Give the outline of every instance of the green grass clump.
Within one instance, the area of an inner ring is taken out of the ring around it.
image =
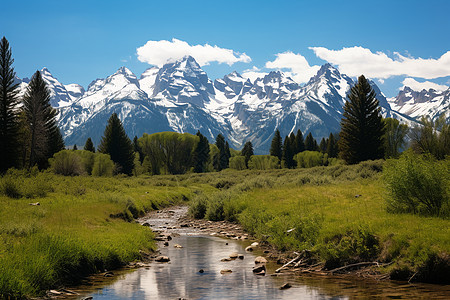
[[[90,177],[84,176],[68,177],[46,173],[41,173],[12,170],[0,179],[1,184],[13,186],[17,195],[13,197],[2,190],[0,197],[0,298],[17,298],[43,295],[45,290],[67,284],[77,283],[79,279],[88,274],[116,268],[141,257],[139,250],[150,251],[155,249],[154,236],[151,230],[131,221],[151,210],[183,202],[192,197],[194,191],[204,186],[194,185],[190,188],[181,185],[172,187],[155,186],[151,177],[134,178],[130,177]],[[38,199],[39,205],[30,205],[30,199]],[[211,187],[205,184],[207,190]]]

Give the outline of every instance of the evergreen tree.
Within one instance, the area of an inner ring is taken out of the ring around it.
[[[199,141],[195,147],[194,150],[193,156],[194,168],[194,172],[199,173],[207,172],[206,171],[207,165],[209,158],[210,149],[208,139],[204,136],[198,130],[197,135],[199,137]]]
[[[326,152],[327,153],[329,158],[334,158],[338,156],[338,146],[333,134],[331,132],[327,141],[327,145]]]
[[[279,131],[278,128],[275,132],[274,136],[271,143],[270,154],[272,156],[274,156],[278,158],[281,163],[282,157],[282,139]]]
[[[123,127],[121,122],[116,113],[113,113],[109,119],[106,127],[100,144],[97,150],[102,153],[109,154],[112,160],[119,168],[118,172],[120,172],[128,175],[132,175],[134,164],[134,155],[133,146],[131,141],[127,135]]]
[[[294,166],[294,162],[293,155],[294,157],[293,150],[293,142],[292,142],[290,137],[288,136],[286,136],[283,145],[283,158],[284,164],[286,168],[293,168]],[[294,138],[294,144],[295,142],[295,136]]]
[[[134,152],[140,153],[139,154],[140,163],[143,164],[143,162],[145,155],[138,141],[138,138],[135,134],[135,137],[133,139],[133,146]]]
[[[5,37],[3,37],[0,42],[0,158],[0,174],[9,168],[17,165],[19,161],[19,146],[18,142],[19,122],[17,107],[18,102],[17,98],[18,88],[18,83],[14,83],[15,79],[15,74],[13,66],[12,68],[13,61],[9,43]]]
[[[95,153],[95,148],[93,144],[92,139],[89,137],[86,141],[85,145],[84,146],[84,150],[89,151]]]
[[[74,150],[72,151],[78,150],[77,146],[75,143],[72,150]]]
[[[318,151],[318,147],[317,142],[313,137],[311,132],[310,132],[305,139],[305,150],[310,151]]]
[[[328,141],[324,138],[322,138],[320,144],[319,143],[319,148],[320,152],[325,153],[326,153]]]
[[[245,157],[245,165],[247,169],[248,167],[248,163],[252,155],[253,157],[254,153],[254,152],[252,143],[249,141],[245,143],[243,148],[241,152],[241,155]]]
[[[56,153],[60,151],[65,149],[65,144],[59,128],[56,124],[56,121],[53,127],[50,132],[48,143],[48,152],[47,154],[49,158],[52,157]]]
[[[25,115],[27,125],[30,137],[28,145],[29,149],[29,153],[28,166],[31,167],[37,164],[39,168],[45,168],[48,164],[48,158],[54,154],[53,151],[59,148],[60,140],[57,132],[56,118],[57,112],[50,104],[50,92],[39,71],[36,71],[29,84],[26,92],[23,98],[23,105],[22,109]]]
[[[343,117],[341,121],[341,129],[339,143],[339,147],[340,155],[347,163],[352,164],[371,159],[378,159],[384,157],[384,145],[383,141],[384,129],[378,100],[375,97],[375,93],[365,77],[362,75],[358,78],[358,82],[352,87],[348,96],[349,100],[345,103]]]
[[[216,138],[216,145],[219,150],[219,160],[218,171],[222,170],[228,167],[229,163],[229,157],[231,156],[229,151],[229,147],[227,147],[228,143],[226,142],[224,137],[222,134],[218,134]]]
[[[295,137],[294,148],[294,155],[305,150],[305,147],[303,135],[300,129],[299,128]]]
[[[228,141],[226,141],[225,146],[225,153],[227,158],[226,163],[226,168],[230,167],[229,166],[229,160],[231,157],[231,153]]]

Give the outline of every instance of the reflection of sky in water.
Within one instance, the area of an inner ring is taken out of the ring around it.
[[[303,285],[296,285],[292,288],[287,290],[279,290],[279,287],[287,280],[282,278],[275,278],[268,276],[255,276],[252,271],[255,256],[249,253],[245,253],[243,246],[235,242],[218,238],[202,236],[198,237],[186,236],[181,236],[171,241],[169,247],[161,248],[161,253],[170,257],[171,262],[163,264],[153,263],[149,269],[143,268],[126,275],[122,279],[92,295],[96,299],[176,299],[180,297],[190,299],[328,299],[332,297],[324,295],[314,288]],[[235,260],[228,262],[220,262],[222,258],[228,257],[233,252],[245,254],[244,260]],[[223,275],[219,273],[223,269],[231,269],[233,273]],[[172,248],[175,243],[182,245],[181,249]],[[199,269],[204,269],[205,273],[199,273]],[[336,296],[334,299],[343,299]]]

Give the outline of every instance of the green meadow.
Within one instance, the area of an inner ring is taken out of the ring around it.
[[[117,268],[131,261],[141,259],[141,251],[149,252],[155,249],[154,235],[147,227],[141,226],[133,220],[152,210],[179,204],[189,204],[192,215],[213,220],[225,219],[241,223],[245,229],[259,239],[268,241],[280,250],[309,250],[329,268],[360,261],[377,261],[391,264],[381,270],[398,279],[407,279],[415,273],[416,280],[437,282],[449,270],[450,236],[450,221],[446,218],[393,213],[387,211],[385,184],[382,178],[383,161],[371,161],[351,166],[342,165],[304,169],[254,170],[237,171],[229,169],[213,173],[127,177],[62,176],[47,172],[10,171],[0,179],[0,296],[22,297],[41,295],[48,289],[79,281],[85,275]]]

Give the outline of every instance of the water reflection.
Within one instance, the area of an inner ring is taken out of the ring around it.
[[[191,299],[355,299],[387,298],[394,299],[450,299],[450,290],[448,286],[430,285],[423,284],[415,285],[352,279],[335,277],[305,276],[297,277],[289,276],[275,277],[254,275],[252,271],[255,257],[252,253],[245,253],[243,244],[237,242],[209,236],[190,236],[184,235],[173,239],[168,247],[161,247],[161,253],[170,257],[171,263],[152,263],[149,268],[142,268],[130,273],[123,274],[113,283],[91,294],[96,299],[176,299],[180,298]],[[233,252],[244,253],[244,260],[236,260],[228,262],[220,262],[222,258],[228,257]],[[286,282],[291,283],[293,287],[287,290],[279,290],[280,286]],[[272,273],[279,266],[273,265],[268,265],[268,273]],[[232,269],[232,274],[220,274],[221,269]],[[184,247],[180,249],[172,247],[176,243]],[[205,273],[198,273],[200,269],[204,269]]]
[[[171,262],[167,264],[153,263],[149,269],[140,269],[132,273],[124,275],[122,279],[92,295],[96,299],[175,299],[179,298],[194,299],[324,299],[330,299],[317,289],[302,285],[296,286],[288,290],[279,290],[279,286],[285,282],[286,278],[275,278],[268,276],[264,277],[254,275],[252,271],[255,256],[246,252],[241,244],[215,237],[203,236],[181,236],[174,239],[169,247],[162,248],[161,253],[170,257]],[[228,262],[220,262],[222,258],[228,257],[233,252],[244,253],[244,260],[236,260]],[[220,274],[221,269],[232,269],[232,274]],[[179,249],[173,247],[176,242],[184,247]],[[204,269],[204,273],[199,273],[200,269]],[[334,299],[346,299],[339,296]]]

